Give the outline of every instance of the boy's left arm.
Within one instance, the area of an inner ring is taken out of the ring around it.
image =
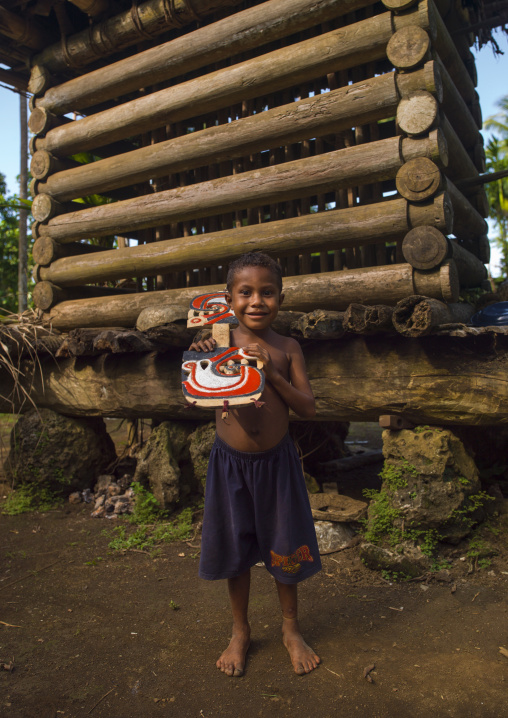
[[[259,345],[244,346],[245,351],[260,358],[264,364],[263,370],[267,379],[285,402],[297,415],[303,418],[311,418],[315,416],[315,401],[310,384],[301,347],[296,341],[292,340],[288,351],[289,361],[289,382],[275,367],[267,350]],[[256,346],[256,350],[252,351],[252,346]]]

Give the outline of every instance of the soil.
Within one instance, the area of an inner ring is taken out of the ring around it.
[[[296,715],[319,718],[349,716],[426,718],[433,716],[498,718],[506,713],[508,658],[499,648],[508,649],[508,553],[506,546],[508,515],[498,519],[501,532],[491,540],[498,552],[483,570],[466,559],[467,544],[452,549],[452,569],[411,582],[394,583],[367,569],[359,559],[358,546],[323,557],[323,571],[300,586],[300,617],[305,637],[322,658],[321,667],[304,677],[295,676],[280,638],[280,616],[273,579],[263,567],[254,567],[251,600],[252,644],[243,678],[228,678],[214,666],[230,635],[230,620],[225,582],[204,582],[197,577],[199,539],[162,546],[159,555],[137,552],[119,553],[107,548],[115,521],[90,518],[91,505],[66,505],[56,510],[10,517],[0,515],[0,715],[10,718],[71,718],[83,716],[121,718],[172,716],[195,718]],[[374,449],[378,434],[356,448]],[[1,668],[13,661],[13,672]]]

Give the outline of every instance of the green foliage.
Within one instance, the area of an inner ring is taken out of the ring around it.
[[[107,545],[114,550],[127,550],[132,549],[152,551],[160,544],[189,539],[192,531],[192,518],[193,512],[190,506],[181,511],[173,521],[139,525],[134,531],[129,532],[127,527],[121,525],[114,528],[112,541]]]
[[[2,514],[11,516],[33,511],[45,512],[54,508],[62,502],[62,499],[47,489],[35,484],[24,484],[9,494],[2,508]]]
[[[395,571],[384,569],[381,572],[382,578],[390,582],[396,582],[407,581],[411,579],[411,576],[402,571]]]
[[[166,516],[166,512],[162,509],[152,493],[146,489],[138,482],[133,482],[131,487],[135,495],[135,499],[133,512],[128,518],[129,522],[133,524],[140,525],[154,523],[161,520]]]
[[[5,197],[7,189],[4,175],[0,173],[0,300],[0,308],[12,312],[17,312],[18,306],[17,288],[18,282],[19,209],[22,207],[30,211],[31,205],[30,200],[22,200],[16,195]],[[33,262],[30,251],[28,261],[28,270],[30,278]],[[29,280],[29,293],[34,281]],[[30,235],[28,241],[30,245]]]
[[[392,464],[385,461],[382,471],[380,473],[380,477],[386,486],[392,490],[395,490],[407,487],[407,481],[404,477],[402,471],[398,469]]]
[[[382,538],[388,536],[391,544],[394,539],[397,544],[396,537],[400,536],[400,530],[396,529],[394,525],[395,521],[400,518],[400,511],[391,505],[391,496],[384,488],[379,491],[368,489],[364,489],[363,495],[370,500],[369,513],[369,519],[364,524],[364,536],[366,540],[371,543],[376,544],[380,542]]]
[[[508,178],[503,178],[485,185],[490,207],[490,216],[494,223],[497,234],[494,238],[494,241],[500,249],[502,254],[501,267],[501,276],[506,277],[508,273]],[[486,160],[486,168],[488,172],[495,172],[508,169],[508,95],[500,100],[497,104],[501,111],[496,115],[487,119],[484,127],[493,131],[493,135],[489,140],[485,148]]]
[[[476,522],[472,515],[484,506],[487,502],[495,500],[493,496],[484,491],[479,491],[478,493],[470,495],[466,499],[462,508],[454,510],[451,516],[451,520],[460,522],[466,528],[472,528]]]

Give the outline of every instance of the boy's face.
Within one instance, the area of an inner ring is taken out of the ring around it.
[[[235,272],[231,293],[226,293],[226,300],[233,309],[239,322],[247,328],[254,332],[266,329],[270,326],[276,317],[284,297],[279,290],[276,276],[269,268],[257,266],[250,266]]]

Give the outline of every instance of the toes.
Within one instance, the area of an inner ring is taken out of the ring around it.
[[[236,667],[232,675],[235,677],[239,677],[243,675],[243,672],[244,674],[243,668]]]

